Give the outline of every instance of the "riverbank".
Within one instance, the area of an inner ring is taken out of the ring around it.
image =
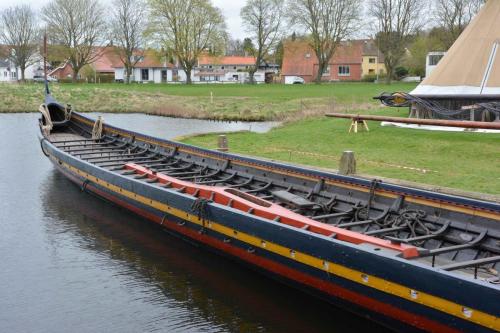
[[[499,134],[440,132],[383,127],[377,122],[368,122],[371,131],[348,135],[349,121],[344,119],[315,118],[289,123],[262,134],[243,132],[227,134],[230,152],[331,169],[337,168],[342,151],[351,150],[355,152],[357,160],[357,169],[359,173],[432,185],[498,195],[500,191],[500,164],[497,163]],[[215,148],[217,144],[217,134],[207,134],[183,138],[182,142],[208,148]],[[380,114],[393,115],[395,110],[384,110]]]
[[[415,83],[397,83],[392,85],[368,83],[333,83],[318,85],[286,85],[276,84],[266,85],[212,84],[208,85],[152,84],[51,84],[52,93],[59,101],[71,104],[77,112],[142,113],[174,117],[221,120],[263,121],[267,120],[290,121],[322,115],[326,112],[366,112],[379,108],[379,102],[371,98],[385,91],[410,91],[415,87]],[[0,112],[36,112],[43,97],[43,84],[0,84]]]

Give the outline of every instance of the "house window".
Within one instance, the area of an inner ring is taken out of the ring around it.
[[[149,70],[147,69],[141,69],[141,80],[144,81],[149,81]]]
[[[350,76],[350,66],[339,66],[338,69],[338,75],[341,76]]]
[[[207,67],[211,69],[212,67],[212,65],[210,65]]]
[[[224,66],[221,66],[221,69],[224,70]]]
[[[234,66],[234,70],[238,69],[236,68],[238,67]]]
[[[330,76],[330,65],[328,65],[323,71],[322,75],[325,76]]]
[[[369,58],[369,63],[373,64],[376,63],[376,58]]]
[[[443,56],[444,55],[429,55],[429,64],[430,66],[434,66],[438,64],[439,60],[440,61]]]
[[[8,74],[7,71],[4,71],[4,77],[7,77]]]
[[[370,75],[375,74],[375,70],[373,69],[369,69],[369,73]]]

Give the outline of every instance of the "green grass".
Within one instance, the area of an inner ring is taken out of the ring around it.
[[[408,116],[407,109],[382,108],[372,97],[384,91],[410,91],[416,84],[395,84],[391,85],[367,83],[337,83],[317,85],[194,85],[190,86],[169,84],[55,84],[51,87],[53,94],[60,102],[73,104],[76,111],[122,112],[139,112],[180,117],[231,120],[287,120],[283,126],[264,134],[242,132],[228,134],[231,151],[251,155],[297,163],[336,169],[342,150],[353,150],[356,154],[360,173],[399,179],[486,193],[500,194],[500,150],[498,146],[500,135],[494,134],[439,132],[382,127],[376,122],[369,123],[370,129],[369,133],[347,134],[350,121],[323,117],[323,113],[334,111]],[[23,112],[36,111],[43,98],[43,86],[39,84],[0,84],[0,112]],[[216,145],[216,134],[185,138],[186,143],[212,148]]]
[[[61,102],[71,104],[77,111],[86,112],[96,111],[103,112],[138,112],[179,117],[230,120],[295,120],[320,115],[327,111],[351,111],[370,110],[378,107],[378,103],[371,98],[385,91],[408,91],[414,88],[415,84],[400,83],[391,85],[368,83],[334,83],[332,84],[289,85],[275,84],[268,85],[212,84],[198,84],[189,86],[177,84],[53,84],[51,87],[53,95]],[[25,112],[36,111],[43,97],[43,86],[39,84],[0,84],[0,112]]]
[[[373,121],[369,123],[370,131],[356,134],[348,134],[349,121],[343,119],[317,118],[288,123],[265,134],[245,132],[227,134],[231,152],[257,156],[289,162],[336,169],[340,155],[345,150],[354,150],[357,160],[358,172],[368,174],[472,191],[494,194],[500,194],[500,163],[499,134],[440,132],[383,127]],[[185,143],[211,148],[216,146],[217,136],[213,134],[184,138]],[[381,114],[396,114],[395,110],[383,110]]]

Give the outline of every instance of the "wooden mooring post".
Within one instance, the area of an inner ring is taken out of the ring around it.
[[[356,172],[356,164],[355,155],[353,151],[344,151],[342,154],[339,164],[339,174],[346,175],[355,174]]]
[[[217,150],[220,151],[227,152],[228,150],[228,141],[226,135],[219,135],[218,138],[218,145]]]

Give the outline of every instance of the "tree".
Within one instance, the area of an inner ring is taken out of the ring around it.
[[[229,39],[227,44],[226,55],[239,56],[243,56],[245,52],[243,46],[243,42],[239,39]]]
[[[279,41],[282,35],[282,18],[284,10],[284,0],[247,0],[246,5],[241,9],[240,14],[243,24],[248,32],[252,34],[253,39],[255,43],[252,54],[255,58],[255,65],[249,68],[250,83],[255,83],[254,79],[254,75],[263,60],[276,45]]]
[[[439,41],[429,33],[422,33],[417,36],[414,39],[408,46],[408,52],[402,62],[403,65],[408,68],[411,75],[423,77],[425,76],[426,64],[426,59],[428,52],[435,51],[440,51],[441,49]]]
[[[49,38],[53,43],[61,45],[65,57],[73,69],[72,80],[76,81],[79,72],[85,65],[93,63],[100,55],[96,48],[100,43],[106,30],[106,25],[104,19],[104,10],[97,0],[53,0],[42,9],[42,16],[47,25]]]
[[[447,49],[451,46],[479,10],[484,1],[485,0],[437,0],[435,9],[436,17],[441,27],[443,27],[445,31],[443,35],[443,42]]]
[[[310,45],[314,51],[318,60],[318,69],[316,79],[316,83],[320,82],[323,74],[326,70],[329,62],[336,50],[341,40],[345,39],[353,33],[356,28],[356,24],[358,21],[361,5],[361,0],[290,0],[288,11],[292,24],[296,24],[306,29],[310,35]]]
[[[5,9],[0,15],[0,41],[10,47],[9,58],[16,67],[20,69],[21,73],[21,80],[25,81],[25,71],[27,67],[31,65],[37,60],[35,56],[38,48],[39,30],[37,24],[36,16],[33,10],[28,5],[23,5]]]
[[[149,0],[152,15],[150,31],[166,48],[172,52],[186,73],[186,83],[191,84],[191,74],[192,70],[196,64],[199,56],[204,52],[210,51],[215,54],[223,52],[227,38],[225,21],[220,9],[216,7],[208,0]]]
[[[248,38],[244,38],[243,43],[243,49],[245,53],[245,55],[254,53],[255,47],[253,43],[252,39],[247,37]]]
[[[370,8],[371,12],[378,24],[378,31],[376,35],[377,43],[380,51],[384,56],[384,62],[387,73],[386,82],[390,83],[394,75],[395,68],[400,65],[405,55],[406,49],[412,34],[416,32],[421,26],[422,22],[422,12],[425,6],[425,0],[372,0]]]
[[[117,49],[119,57],[124,65],[125,73],[125,83],[130,83],[130,79],[133,69],[137,63],[144,54],[145,45],[144,44],[145,21],[146,9],[145,3],[141,0],[114,0],[113,5],[113,10],[111,24],[111,30],[113,39],[117,44]]]
[[[280,40],[275,49],[274,56],[275,63],[278,64],[281,69],[282,67],[284,55],[284,49],[283,40]]]

